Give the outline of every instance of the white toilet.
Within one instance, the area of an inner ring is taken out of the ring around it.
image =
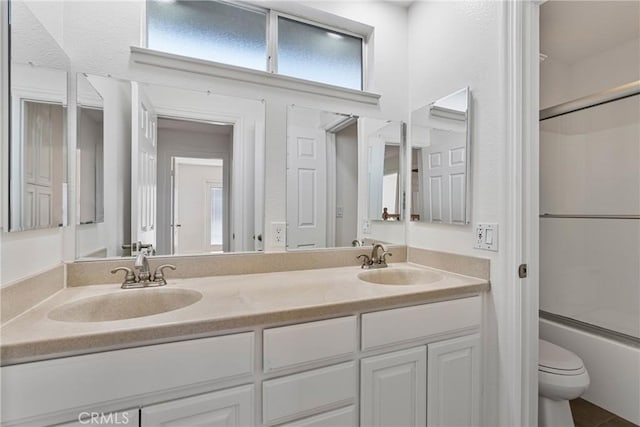
[[[569,401],[582,395],[589,385],[590,381],[588,373],[581,359],[575,354],[561,347],[544,340],[540,339],[539,344],[538,378],[539,384],[539,395],[538,422],[540,427],[574,427]]]

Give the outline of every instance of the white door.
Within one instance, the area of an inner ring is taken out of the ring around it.
[[[254,385],[245,386],[214,392],[177,400],[142,408],[141,413],[141,427],[176,426],[239,427],[254,426]]]
[[[174,176],[174,215],[173,220],[174,228],[174,254],[201,253],[205,252],[222,251],[225,233],[224,226],[224,212],[223,159],[173,158]]]
[[[423,187],[426,191],[427,221],[460,224],[466,224],[466,133],[448,130],[430,129],[432,145],[422,150],[421,168],[423,172]]]
[[[287,149],[287,248],[303,248],[326,247],[327,178],[326,167],[326,132],[319,128],[291,126],[289,130]]]
[[[366,358],[361,361],[361,426],[392,426],[396,427],[407,426],[426,426],[426,420],[427,354],[425,345],[415,348],[398,351],[377,356]]]
[[[480,394],[479,335],[475,334],[428,345],[428,390],[427,411],[428,425],[441,427],[454,426],[473,426],[480,425]]]
[[[131,236],[132,242],[141,242],[145,244],[150,244],[156,247],[156,202],[157,180],[157,115],[151,103],[145,95],[142,87],[136,82],[131,82],[132,94],[132,149],[131,182]]]

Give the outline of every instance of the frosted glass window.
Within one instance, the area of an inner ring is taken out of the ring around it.
[[[210,188],[211,194],[211,228],[210,245],[222,245],[223,235],[223,188]]]
[[[362,39],[334,31],[284,18],[278,17],[278,73],[289,76],[358,90],[362,90]]]
[[[147,0],[147,47],[155,50],[228,64],[266,71],[267,67],[266,12],[252,10],[214,1],[180,0],[171,1]]]

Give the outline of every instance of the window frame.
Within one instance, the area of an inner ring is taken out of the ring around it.
[[[262,72],[279,76],[292,78],[317,84],[364,92],[368,90],[368,52],[370,45],[369,40],[371,34],[355,32],[344,28],[304,17],[297,14],[244,2],[231,0],[207,0],[223,3],[243,9],[262,12],[266,14],[266,62],[264,70],[258,70],[246,67],[209,60],[203,60],[210,62],[253,72]],[[278,72],[278,21],[280,17],[308,25],[361,39],[361,70],[360,74],[361,84],[359,89],[338,86],[318,81],[283,75]],[[141,32],[140,38],[142,47],[148,49],[148,0],[145,0],[143,4]],[[200,58],[188,57],[195,59]]]

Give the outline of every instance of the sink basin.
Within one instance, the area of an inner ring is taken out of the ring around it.
[[[426,270],[399,268],[384,268],[365,271],[358,274],[358,278],[369,283],[385,285],[423,285],[439,281],[444,277],[442,275],[432,271]]]
[[[99,322],[129,319],[169,312],[192,305],[202,299],[202,294],[196,291],[184,289],[137,289],[135,290],[123,290],[113,293],[87,298],[62,305],[48,312],[48,317],[53,320],[69,322]]]

